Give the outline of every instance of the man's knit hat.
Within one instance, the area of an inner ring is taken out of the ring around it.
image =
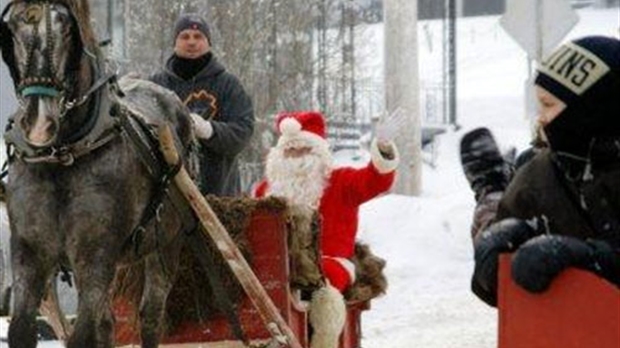
[[[175,24],[174,31],[174,39],[176,39],[181,32],[188,29],[192,29],[201,31],[205,36],[211,45],[211,38],[210,29],[205,19],[201,16],[195,13],[185,13],[180,15]]]
[[[539,68],[535,84],[543,88],[564,102],[567,106],[545,129],[558,133],[580,135],[581,139],[587,140],[598,137],[620,136],[620,40],[614,38],[599,36],[588,36],[565,44],[555,51]]]

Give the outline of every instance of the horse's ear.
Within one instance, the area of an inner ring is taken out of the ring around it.
[[[10,9],[8,5],[2,12],[0,19],[0,49],[4,52],[6,44],[8,40],[12,40],[11,37],[12,37],[12,33],[6,20],[5,19],[6,14],[7,14]]]
[[[87,0],[65,0],[65,4],[69,9],[76,23],[83,46],[90,50],[94,50],[98,47],[96,38],[91,22],[91,15],[89,1]]]
[[[10,73],[15,85],[19,84],[19,75],[18,70],[16,65],[16,61],[14,51],[14,47],[13,34],[10,28],[8,23],[5,19],[6,16],[13,4],[11,1],[4,9],[0,17],[0,52],[4,61],[7,65],[9,69]]]
[[[12,37],[12,33],[8,27],[8,23],[4,21],[4,19],[3,19],[1,20],[0,21],[0,44],[2,44],[2,49],[4,46],[5,40],[8,40],[11,35]]]
[[[16,65],[16,61],[14,51],[13,34],[4,18],[0,18],[0,50],[2,57],[4,61],[8,67],[12,78],[15,84],[18,84],[19,80],[19,75],[18,70]]]

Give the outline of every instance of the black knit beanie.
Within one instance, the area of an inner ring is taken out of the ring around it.
[[[620,137],[620,40],[601,36],[589,36],[567,43],[555,51],[539,68],[535,83],[561,100],[568,106],[551,122],[544,129],[552,149],[571,153],[582,156],[586,156],[593,139],[615,137]]]
[[[176,39],[181,32],[188,29],[192,29],[201,31],[205,36],[211,45],[211,40],[210,29],[205,19],[199,15],[194,13],[185,13],[180,15],[175,24],[174,31],[174,39]]]

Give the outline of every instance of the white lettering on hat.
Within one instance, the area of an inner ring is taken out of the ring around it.
[[[579,46],[572,43],[567,43],[560,48],[542,64],[538,71],[549,76],[576,94],[581,95],[607,73],[610,71],[610,67],[598,57],[591,52]]]

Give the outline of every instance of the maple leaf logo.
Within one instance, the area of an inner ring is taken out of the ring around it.
[[[184,105],[189,106],[191,103],[203,101],[207,102],[210,108],[210,112],[209,115],[203,115],[208,120],[212,120],[217,114],[219,110],[217,98],[213,95],[204,90],[199,90],[201,91],[190,93],[184,101]]]

